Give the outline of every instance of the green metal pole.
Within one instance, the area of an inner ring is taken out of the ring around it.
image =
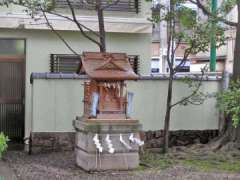
[[[216,31],[216,21],[214,20],[212,20],[212,32],[211,43],[210,58],[210,71],[212,72],[216,71],[216,37],[215,39],[216,35],[215,37]],[[217,0],[212,0],[211,3],[211,9],[213,14],[215,14],[217,10]]]

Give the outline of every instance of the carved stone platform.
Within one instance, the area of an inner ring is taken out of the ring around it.
[[[137,120],[126,119],[118,120],[112,120],[96,119],[98,120],[90,119],[86,119],[81,117],[77,117],[73,122],[73,126],[75,127],[76,131],[76,146],[75,150],[76,154],[76,162],[78,166],[87,171],[117,170],[128,170],[137,168],[139,164],[139,147],[135,144],[131,144],[129,140],[130,133],[134,133],[135,137],[139,138],[139,133],[141,126]],[[103,148],[103,152],[101,153],[98,152],[92,138],[96,135],[95,134],[99,135],[100,142]],[[113,154],[110,154],[105,140],[107,134],[109,134],[115,151]],[[122,134],[123,140],[133,148],[131,150],[127,149],[120,141],[120,134]]]

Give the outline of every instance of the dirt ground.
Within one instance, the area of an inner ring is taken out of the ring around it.
[[[121,171],[94,173],[87,173],[75,166],[74,152],[60,152],[30,155],[22,151],[10,151],[5,154],[4,161],[6,163],[12,168],[16,175],[19,180],[86,180],[152,180],[240,180],[240,171],[239,173],[235,171],[234,172],[228,171],[210,170],[208,171],[189,166],[179,163],[175,163],[175,161],[169,166],[163,167],[157,167],[159,162],[168,164],[167,160],[162,162],[161,155],[159,161],[156,161],[157,166],[154,167],[154,163],[148,167],[143,167],[133,171]],[[178,155],[184,153],[177,153],[180,160],[184,157]],[[172,157],[174,161],[178,157],[173,157]],[[157,157],[153,157],[155,161]]]

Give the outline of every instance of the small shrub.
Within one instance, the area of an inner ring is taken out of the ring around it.
[[[233,81],[231,82],[228,90],[222,92],[217,95],[217,102],[219,109],[223,111],[228,115],[230,115],[231,118],[233,122],[233,124],[236,128],[240,123],[240,78],[239,80]]]
[[[2,155],[5,150],[6,152],[7,147],[8,147],[7,143],[9,140],[7,136],[6,136],[2,133],[0,133],[0,160],[2,157]]]

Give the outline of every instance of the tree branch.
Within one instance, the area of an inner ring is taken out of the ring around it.
[[[170,59],[170,55],[171,43],[171,33],[168,38],[168,40],[167,45],[168,43],[167,50],[167,61],[170,72],[171,74],[173,71],[173,65]]]
[[[45,10],[41,8],[41,11],[46,13],[60,17],[61,17],[68,20],[73,22],[76,23],[73,19],[66,15],[63,15],[53,11]],[[78,21],[77,21],[80,26],[92,33],[98,37],[100,36],[99,33],[98,33],[90,28],[84,25]],[[30,9],[32,7],[27,6],[26,4],[20,3],[16,3],[12,2],[13,4],[20,5],[26,8]]]
[[[174,42],[175,30],[175,18],[173,18],[172,21],[169,22],[172,23],[172,29],[171,44],[171,64],[173,68],[175,60],[175,55],[174,51],[175,49],[174,48],[174,44],[175,40]],[[174,68],[173,71],[172,73],[174,73]]]
[[[171,18],[168,24],[169,29],[169,33],[167,43],[167,61],[170,72],[170,77],[172,73],[173,74],[174,71],[173,66],[173,60],[172,53],[170,58],[170,52],[172,52],[172,48],[173,44],[172,42],[173,38],[173,29],[172,25],[173,26],[172,20]]]
[[[193,48],[192,45],[191,47],[185,50],[183,58],[179,64],[174,68],[174,72],[177,72],[181,66],[185,64],[189,55],[190,55]]]
[[[52,11],[48,11],[42,10],[43,11],[49,14],[50,14],[60,17],[64,18],[75,23],[75,21],[71,18],[68,16],[63,15]],[[89,31],[95,35],[99,37],[100,36],[99,33],[96,32],[90,28],[86,26],[81,23],[80,24],[78,20],[79,25],[83,27],[85,29]]]
[[[44,11],[42,11],[43,13],[43,15],[45,19],[47,24],[50,28],[57,36],[66,46],[71,52],[79,57],[79,65],[76,73],[79,73],[81,68],[82,64],[81,56],[71,47],[68,43],[61,35],[61,34],[56,31],[51,24],[48,19]]]
[[[106,6],[102,6],[101,9],[102,10],[104,10],[114,5],[117,5],[120,1],[121,0],[116,0],[115,2],[107,4]]]
[[[71,0],[66,0],[71,12],[73,19],[73,20],[77,26],[84,37],[85,37],[94,43],[100,47],[98,48],[101,48],[101,44],[96,40],[89,36],[84,32],[82,27],[78,21],[76,17],[76,15],[73,7],[70,1]]]
[[[223,18],[224,17],[219,17],[216,15],[211,13],[200,1],[201,0],[195,0],[197,1],[191,0],[188,1],[190,2],[197,5],[199,9],[200,8],[204,14],[213,18],[217,19],[217,20],[222,22],[230,26],[237,26],[237,23],[235,22],[230,21]]]
[[[56,31],[51,24],[48,19],[44,11],[43,10],[43,15],[45,19],[47,24],[51,30],[51,31],[55,33],[58,37],[67,47],[70,51],[76,55],[78,55],[80,58],[80,56],[68,43],[61,35],[61,34]]]
[[[180,100],[175,103],[171,105],[171,108],[177,105],[187,101],[190,102],[189,99],[195,95],[196,95],[200,88],[201,87],[204,75],[204,71],[205,69],[204,67],[201,71],[201,78],[195,90],[189,95]]]
[[[176,46],[174,50],[174,53],[175,55],[176,51],[181,43],[181,40],[183,39],[179,38],[176,44]]]

